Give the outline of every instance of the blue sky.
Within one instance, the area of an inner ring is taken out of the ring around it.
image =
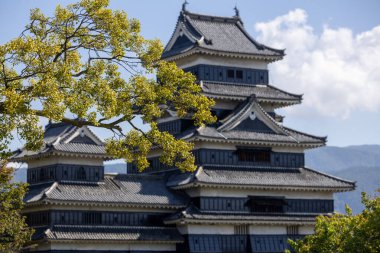
[[[240,10],[240,15],[248,32],[260,41],[270,46],[286,48],[286,59],[270,65],[270,84],[292,92],[304,94],[304,101],[302,105],[284,109],[279,112],[287,116],[284,121],[285,125],[307,132],[323,136],[328,135],[328,145],[341,146],[365,144],[380,144],[380,50],[380,1],[340,1],[336,0],[306,1],[293,0],[289,1],[268,0],[264,1],[248,0],[189,0],[188,11],[223,16],[232,16],[235,4]],[[183,1],[173,0],[154,1],[150,0],[131,1],[127,0],[115,0],[110,2],[113,9],[124,9],[131,17],[138,18],[141,22],[143,35],[149,38],[160,38],[165,44],[171,36]],[[43,0],[39,1],[25,0],[12,1],[2,0],[0,4],[0,43],[4,43],[20,34],[28,20],[29,10],[37,7],[47,14],[51,14],[57,4],[65,5],[74,1]],[[102,137],[108,136],[104,131],[96,130]]]

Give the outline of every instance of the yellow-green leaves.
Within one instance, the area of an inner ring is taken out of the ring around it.
[[[333,252],[340,253],[352,253],[363,252],[374,253],[380,252],[380,196],[371,200],[363,192],[362,197],[362,201],[365,207],[362,213],[353,216],[351,209],[347,208],[347,214],[334,214],[330,216],[321,216],[317,217],[314,235],[310,235],[299,241],[290,241],[290,245],[294,248],[296,253],[312,253],[316,252],[321,253],[329,253]]]
[[[194,159],[190,152],[192,147],[189,143],[177,140],[168,133],[159,131],[156,125],[157,119],[161,117],[167,108],[177,111],[178,117],[192,118],[197,126],[215,121],[210,112],[213,101],[200,95],[200,88],[191,74],[185,73],[174,64],[160,61],[163,46],[159,40],[149,40],[140,35],[141,28],[138,19],[129,19],[125,11],[115,11],[108,8],[108,1],[100,0],[83,0],[78,3],[65,7],[57,6],[53,17],[46,17],[38,8],[31,11],[30,22],[19,38],[10,41],[0,47],[0,122],[3,126],[0,132],[0,154],[5,154],[14,129],[25,140],[27,148],[38,149],[42,143],[42,130],[38,125],[38,117],[45,117],[55,121],[63,120],[66,114],[81,118],[81,122],[71,121],[79,126],[83,124],[107,128],[114,132],[117,138],[110,140],[106,149],[117,157],[124,158],[131,162],[136,162],[141,170],[149,166],[146,156],[153,148],[162,149],[162,162],[186,170],[194,170]],[[151,125],[151,130],[145,133],[133,125],[131,121],[135,116],[141,117],[146,123]],[[133,131],[127,133],[124,130],[127,125],[133,126]],[[152,73],[157,75],[159,82],[154,78],[148,78]]]
[[[20,214],[23,204],[23,198],[27,189],[27,185],[24,183],[11,183],[13,170],[5,167],[6,162],[2,161],[0,163],[0,236],[0,252],[17,252],[30,240],[33,233],[32,229],[28,227],[25,221],[25,217]]]

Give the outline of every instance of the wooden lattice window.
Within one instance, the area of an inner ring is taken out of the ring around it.
[[[239,161],[254,162],[270,162],[270,150],[252,149],[238,149],[237,153]]]
[[[237,235],[245,235],[249,234],[249,226],[247,225],[236,225],[238,226],[234,226],[234,234]]]
[[[299,233],[299,226],[287,226],[287,235],[298,235]]]

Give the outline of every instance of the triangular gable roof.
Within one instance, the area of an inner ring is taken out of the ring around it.
[[[264,109],[257,103],[255,96],[251,96],[249,99],[228,116],[221,121],[223,124],[217,128],[218,131],[223,132],[232,130],[237,126],[244,120],[250,117],[253,121],[256,118],[260,120],[267,126],[275,132],[275,133],[280,134],[288,135],[287,131],[270,116],[266,113]]]
[[[186,11],[181,11],[177,24],[172,36],[164,50],[162,57],[166,59],[173,58],[180,55],[199,52],[214,54],[222,53],[231,56],[237,55],[247,57],[251,57],[273,61],[281,59],[284,55],[284,50],[275,49],[262,44],[251,37],[245,29],[239,16],[229,17],[223,17],[211,16],[193,13]]]
[[[218,122],[223,123],[219,126],[203,126],[196,128],[189,129],[186,133],[177,137],[185,140],[194,141],[209,141],[223,143],[266,145],[289,146],[299,146],[307,148],[313,148],[323,146],[325,145],[327,138],[304,133],[284,126],[278,122],[264,110],[256,100],[254,96],[252,96],[239,106],[236,109],[223,119]],[[265,130],[260,125],[260,129],[256,129],[238,126],[243,123],[247,125],[247,121],[252,115],[255,119],[251,122],[255,123],[255,120],[259,120],[260,124],[264,124]]]
[[[44,145],[40,150],[36,151],[25,150],[25,148],[15,151],[10,160],[16,162],[23,162],[27,160],[32,159],[38,156],[45,156],[54,153],[63,155],[66,154],[72,154],[74,153],[79,156],[84,155],[89,155],[92,157],[100,157],[107,160],[112,158],[106,154],[104,143],[92,132],[88,126],[77,127],[67,123],[60,122],[58,123],[50,123],[45,127],[44,140]]]

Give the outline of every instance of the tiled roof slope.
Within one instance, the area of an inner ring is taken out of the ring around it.
[[[95,240],[118,241],[133,241],[166,242],[179,243],[183,242],[183,237],[181,236],[176,228],[160,227],[144,227],[112,226],[96,226],[74,225],[55,225],[50,228],[46,228],[36,233],[35,239],[60,240]]]
[[[233,168],[221,165],[222,166],[208,166],[200,167],[195,173],[179,174],[173,175],[168,181],[167,186],[175,188],[181,188],[192,187],[195,185],[207,185],[223,187],[245,187],[261,189],[283,189],[318,190],[333,191],[335,192],[352,190],[356,187],[354,182],[348,181],[307,168],[299,168],[279,170],[271,170],[256,168]]]
[[[81,128],[62,122],[59,123],[50,123],[45,127],[44,140],[43,146],[40,150],[34,151],[27,150],[23,148],[14,152],[14,153],[10,160],[17,162],[22,162],[36,157],[49,155],[53,153],[66,154],[86,155],[100,157],[104,159],[113,159],[106,154],[104,143],[95,135],[91,131],[86,125]],[[81,130],[88,132],[91,136],[91,138],[85,136],[81,137],[81,136],[76,137],[74,141],[68,142],[68,140],[78,134],[78,131],[83,131]]]
[[[263,56],[267,56],[280,59],[284,56],[284,50],[273,49],[258,42],[249,35],[245,29],[239,16],[229,17],[220,17],[197,14],[186,11],[182,11],[178,19],[176,28],[168,44],[163,53],[162,57],[166,58],[188,52],[193,49],[199,49],[213,52],[232,53],[244,55]],[[169,45],[172,45],[182,33],[191,40],[193,40],[193,44],[182,47],[172,49]]]
[[[244,213],[213,211],[202,211],[194,206],[190,206],[184,210],[168,217],[165,221],[166,223],[170,224],[182,219],[198,221],[199,222],[206,223],[210,222],[211,223],[219,221],[220,222],[231,222],[242,221],[245,223],[268,223],[272,224],[277,222],[278,223],[287,223],[291,224],[304,223],[315,223],[315,214],[306,215],[304,214],[292,215],[294,214],[284,214],[278,213],[264,214]]]
[[[204,94],[209,97],[217,99],[227,99],[231,100],[244,101],[248,97],[255,95],[259,102],[273,102],[280,103],[286,105],[297,104],[301,103],[302,95],[293,94],[279,89],[273,86],[265,84],[261,85],[248,85],[232,83],[228,83],[211,81],[202,81],[201,87]]]
[[[165,178],[161,176],[144,174],[140,175],[133,175],[119,174],[114,176],[106,175],[104,181],[99,183],[77,182],[57,182],[48,184],[34,185],[30,186],[29,192],[26,195],[24,201],[28,204],[36,204],[48,202],[53,203],[63,203],[78,204],[82,205],[86,204],[113,205],[138,206],[143,206],[169,208],[179,208],[186,205],[187,199],[182,195],[172,191],[166,187]]]

